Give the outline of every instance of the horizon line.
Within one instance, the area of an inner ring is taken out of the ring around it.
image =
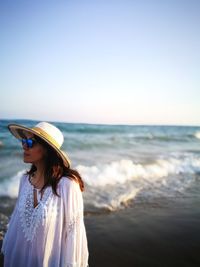
[[[22,119],[16,118],[11,118],[13,119],[7,118],[0,118],[0,120],[4,120],[9,121],[7,120],[22,121],[37,121],[35,122],[45,121],[55,123],[60,123],[73,124],[77,124],[94,125],[111,126],[160,126],[177,127],[175,126],[184,127],[200,127],[200,123],[198,124],[184,124],[164,123],[105,123],[85,122],[72,122],[60,120],[44,120],[32,119],[20,118]]]

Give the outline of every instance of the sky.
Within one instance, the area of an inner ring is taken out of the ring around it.
[[[0,0],[0,23],[1,27],[0,58],[0,119],[28,119],[82,123],[183,125],[200,125],[200,0],[78,0],[36,0],[32,1],[26,0]]]

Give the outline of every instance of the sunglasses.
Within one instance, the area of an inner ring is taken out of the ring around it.
[[[31,138],[27,138],[25,139],[24,137],[22,140],[21,138],[22,146],[26,145],[28,148],[32,148],[37,142],[37,141]]]

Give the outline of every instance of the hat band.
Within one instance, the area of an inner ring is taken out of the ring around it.
[[[37,133],[41,135],[47,139],[49,141],[55,146],[59,149],[60,149],[60,145],[54,140],[56,139],[54,139],[47,133],[45,131],[38,127],[33,127],[32,130],[33,130]]]

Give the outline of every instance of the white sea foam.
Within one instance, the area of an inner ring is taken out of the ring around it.
[[[92,207],[96,209],[100,209],[115,210],[125,206],[129,201],[141,196],[147,198],[154,196],[172,196],[177,192],[181,193],[195,180],[195,173],[200,173],[200,160],[197,156],[186,154],[174,154],[167,158],[160,158],[149,164],[141,164],[125,159],[118,161],[114,161],[109,164],[103,164],[96,166],[90,166],[78,165],[77,168],[87,185],[84,195],[84,199],[86,207]],[[7,195],[11,197],[16,197],[18,193],[19,182],[20,178],[25,171],[23,170],[12,177],[1,182],[0,195]]]
[[[4,195],[12,197],[17,197],[19,188],[19,184],[21,176],[25,173],[25,170],[21,171],[20,171],[15,175],[9,179],[7,179],[2,182],[1,183],[0,192],[0,196],[4,196]]]
[[[130,160],[124,160],[112,162],[109,164],[102,165],[98,167],[96,166],[76,166],[88,186],[85,195],[85,199],[86,205],[90,206],[92,205],[99,209],[115,210],[127,205],[126,204],[131,200],[135,199],[139,195],[146,198],[157,197],[173,197],[176,193],[181,194],[195,181],[195,173],[200,171],[200,159],[187,156],[183,159],[173,157],[169,159],[160,159],[151,164],[144,165],[135,163]]]
[[[159,159],[153,163],[144,165],[132,162],[131,160],[124,160],[112,162],[109,164],[98,166],[88,166],[78,165],[77,168],[84,178],[85,182],[92,187],[96,187],[109,185],[122,184],[128,181],[141,180],[152,183],[158,180],[171,174],[177,174],[186,173],[193,174],[200,171],[200,159],[191,157],[187,157],[184,159],[171,158],[169,159]]]
[[[195,133],[194,136],[198,139],[200,139],[200,131],[199,131]]]
[[[127,189],[120,193],[119,190],[115,190],[115,192],[109,192],[109,194],[107,194],[107,198],[103,198],[98,200],[99,201],[94,200],[93,204],[96,208],[105,209],[112,211],[119,209],[121,207],[125,207],[129,201],[135,198],[140,191],[140,189],[138,188],[131,188]]]

